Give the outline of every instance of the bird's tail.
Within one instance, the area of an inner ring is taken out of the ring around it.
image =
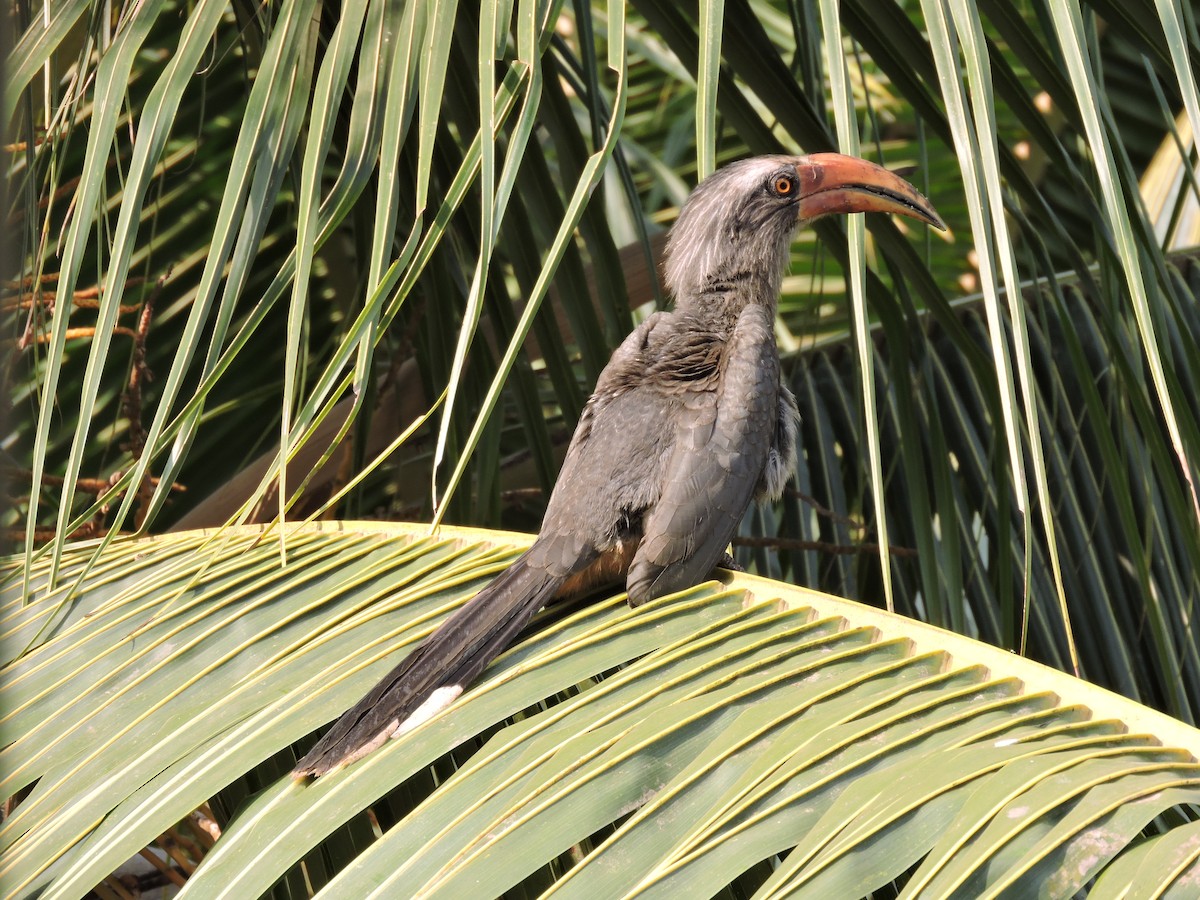
[[[506,649],[565,579],[529,565],[524,555],[452,616],[336,722],[292,771],[293,778],[318,777],[363,757],[393,737],[406,732],[448,706],[494,658]]]

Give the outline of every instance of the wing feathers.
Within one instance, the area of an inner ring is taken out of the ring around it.
[[[693,585],[705,578],[719,562],[763,476],[775,430],[778,407],[779,371],[770,312],[763,307],[749,306],[741,314],[726,346],[717,391],[697,393],[678,416],[674,451],[664,473],[662,494],[646,518],[643,541],[630,569],[627,585],[630,600],[634,605]]]

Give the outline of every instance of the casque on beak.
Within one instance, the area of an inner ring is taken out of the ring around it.
[[[866,160],[835,153],[817,153],[803,158],[796,166],[801,182],[798,216],[803,220],[809,221],[828,214],[862,212],[882,212],[903,215],[923,221],[941,230],[946,227],[928,200],[906,181],[888,170]]]

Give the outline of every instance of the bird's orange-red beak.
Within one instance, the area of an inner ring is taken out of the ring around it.
[[[921,220],[943,231],[946,227],[928,200],[906,181],[888,170],[866,160],[835,153],[820,153],[807,156],[796,167],[801,180],[801,197],[798,205],[800,218],[807,221],[832,213],[881,212],[902,215]]]

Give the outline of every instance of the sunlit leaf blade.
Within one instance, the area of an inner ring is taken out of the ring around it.
[[[880,565],[886,609],[895,610],[888,539],[887,506],[882,500],[884,493],[883,466],[880,444],[875,386],[875,357],[871,347],[865,283],[865,227],[861,217],[854,216],[848,224],[848,250],[855,346],[859,361],[866,434],[877,530],[880,535]],[[848,83],[848,74],[841,50],[842,32],[838,4],[826,1],[820,5],[826,60],[832,91],[832,104],[840,149],[856,157],[861,153],[853,99]]]
[[[77,599],[32,648],[3,671],[4,793],[33,788],[0,829],[0,872],[17,896],[78,897],[162,831],[242,777],[265,778],[263,792],[242,806],[185,890],[185,896],[257,895],[364,810],[459,746],[456,774],[421,789],[391,827],[324,886],[326,897],[425,892],[448,896],[516,887],[576,846],[556,893],[590,897],[636,891],[665,897],[747,877],[758,861],[782,854],[787,860],[761,887],[858,896],[899,877],[927,854],[931,877],[969,884],[976,860],[998,855],[1016,885],[1058,876],[1089,829],[1102,828],[1114,850],[1086,871],[1098,875],[1156,814],[1200,801],[1200,733],[1178,721],[994,648],[863,606],[741,574],[630,611],[620,594],[544,615],[541,628],[495,663],[480,683],[442,715],[348,769],[306,785],[293,782],[270,761],[344,708],[488,577],[512,559],[515,547],[501,534],[451,530],[431,539],[417,526],[291,527],[288,568],[279,569],[270,532],[240,529],[216,544],[204,533],[113,543],[86,577]],[[4,646],[22,642],[20,617],[56,615],[46,563],[34,568],[40,600],[25,608],[14,590],[3,596]],[[84,545],[63,556],[64,575],[91,555]],[[1034,812],[1018,823],[1004,811],[1021,802]],[[1170,789],[1151,803],[1151,785]]]

